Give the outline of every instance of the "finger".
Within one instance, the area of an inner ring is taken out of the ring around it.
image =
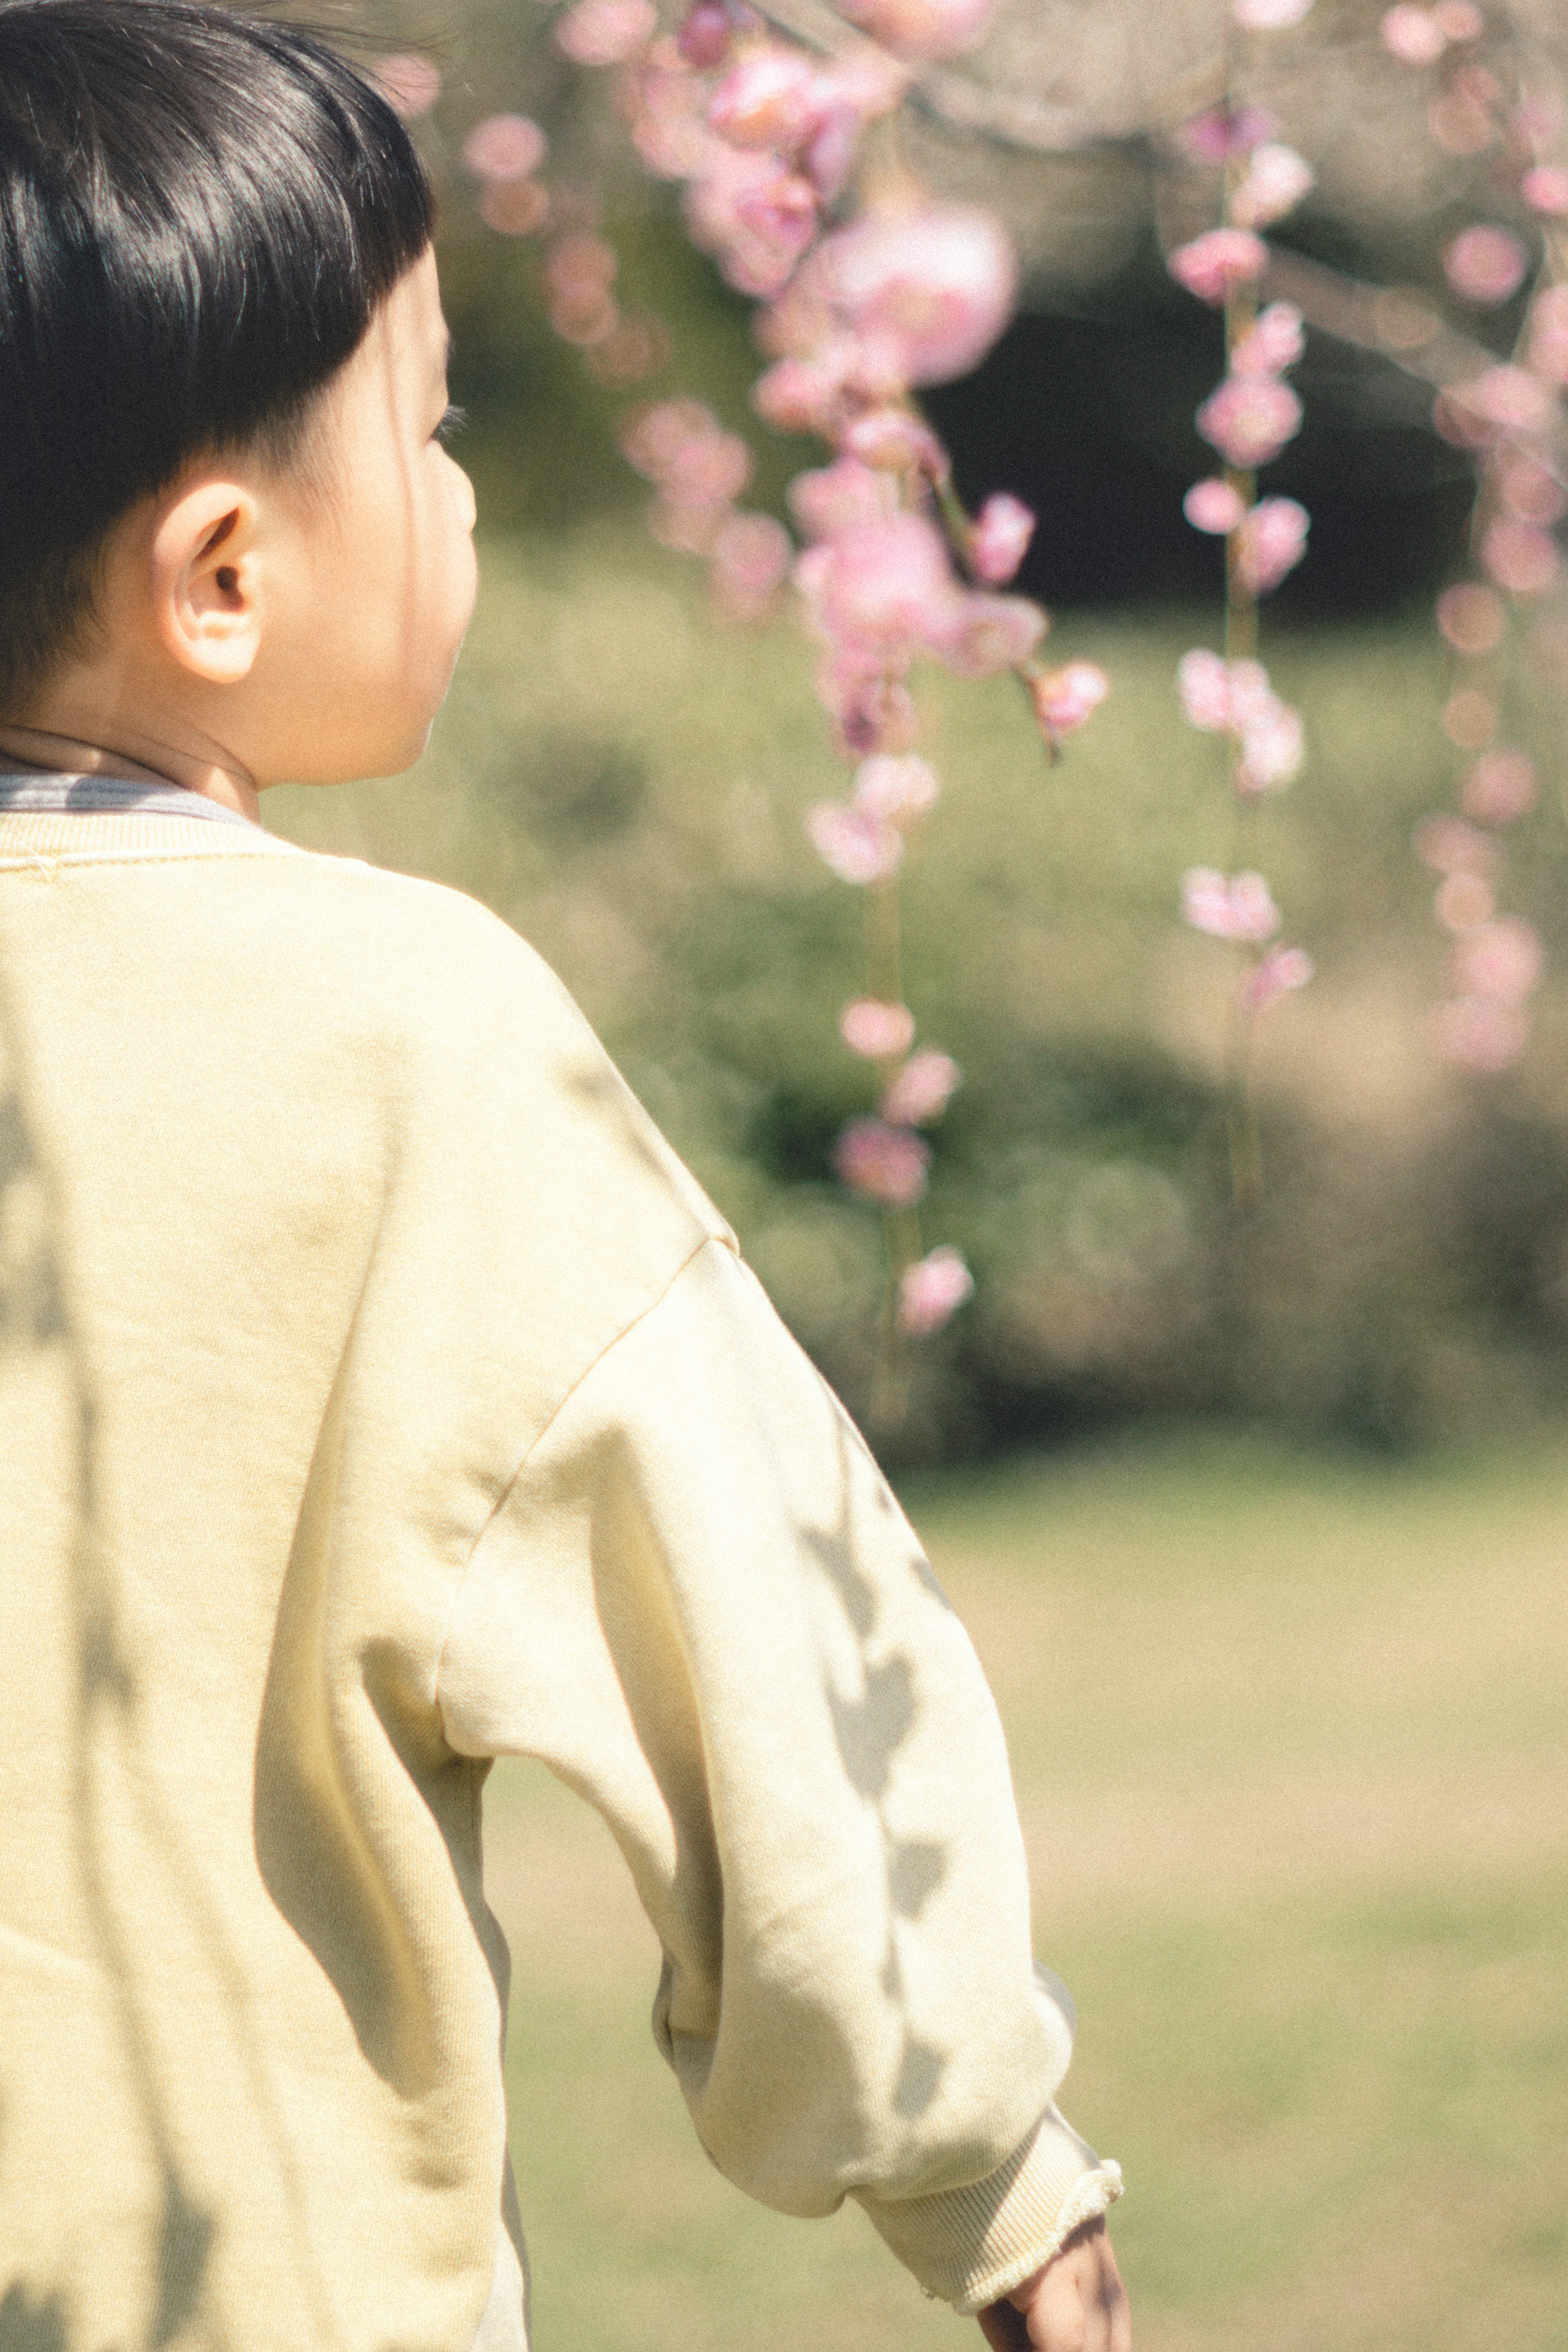
[[[1078,2268],[1081,2248],[1060,2256],[1044,2271],[1028,2312],[1028,2343],[1034,2352],[1090,2352],[1084,2298]]]

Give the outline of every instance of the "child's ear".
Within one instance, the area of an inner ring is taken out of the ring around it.
[[[150,555],[154,623],[165,648],[183,668],[214,686],[238,683],[249,674],[260,646],[261,621],[258,568],[255,548],[257,502],[251,491],[232,480],[208,479],[183,493],[164,511],[154,531]]]

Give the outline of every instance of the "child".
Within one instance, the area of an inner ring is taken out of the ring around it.
[[[538,1756],[609,1820],[665,1952],[653,2028],[713,2160],[755,2197],[802,2216],[855,2199],[918,2280],[1006,2343],[1122,2352],[1126,2311],[1101,2219],[1119,2184],[1054,2110],[1071,2027],[1029,1958],[1027,1887],[999,1729],[969,1646],[852,1428],[772,1316],[715,1212],[649,1127],[556,982],[505,926],[455,893],[284,845],[256,822],[268,784],[397,772],[419,754],[474,598],[471,491],[443,447],[446,356],[423,172],[396,118],[346,67],[300,33],[178,0],[6,0],[0,11],[0,2348],[204,2346],[240,2352],[524,2352],[522,2242],[506,2162],[501,2064],[507,1958],[481,1890],[480,1793],[496,1755]]]

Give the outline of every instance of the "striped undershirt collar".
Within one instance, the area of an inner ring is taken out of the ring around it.
[[[195,819],[258,830],[243,814],[181,787],[120,780],[98,774],[30,772],[0,774],[0,814],[114,814]]]

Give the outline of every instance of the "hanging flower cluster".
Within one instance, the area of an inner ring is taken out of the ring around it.
[[[816,684],[839,753],[853,769],[844,799],[820,803],[807,815],[807,835],[833,875],[865,893],[867,993],[844,1009],[841,1039],[877,1068],[877,1109],[845,1127],[833,1153],[840,1181],[887,1214],[889,1254],[888,1336],[925,1337],[944,1325],[973,1286],[957,1252],[923,1251],[915,1211],[925,1190],[932,1149],[920,1131],[940,1117],[962,1074],[936,1046],[920,1046],[900,983],[898,878],[913,838],[940,797],[937,775],[915,751],[920,728],[910,677],[921,659],[977,681],[1013,671],[1024,685],[1051,759],[1110,690],[1103,671],[1082,661],[1050,670],[1038,657],[1048,618],[1036,603],[1009,592],[1034,532],[1034,515],[1006,492],[969,516],[955,494],[947,455],[915,404],[920,389],[960,377],[980,361],[1009,322],[1017,299],[1017,262],[1002,226],[982,207],[933,202],[879,139],[921,64],[961,53],[983,33],[995,0],[849,0],[840,12],[864,37],[823,58],[767,30],[741,0],[692,0],[675,34],[661,36],[643,0],[578,0],[558,22],[557,41],[574,58],[619,68],[618,98],[635,150],[650,173],[680,184],[686,230],[733,287],[760,303],[756,333],[768,362],[752,393],[757,415],[777,430],[814,433],[831,446],[831,462],[796,477],[788,502],[802,547],[774,520],[737,507],[752,470],[747,445],[694,400],[664,401],[626,419],[621,446],[657,492],[649,520],[663,543],[706,559],[719,603],[742,618],[760,615],[789,575],[818,651]],[[581,329],[611,333],[607,316],[589,316],[585,254],[556,246],[545,263],[553,312],[584,288]],[[481,175],[495,167],[476,131],[467,160]],[[600,260],[599,301],[612,301],[612,275]]]
[[[1292,209],[1313,186],[1313,173],[1301,156],[1276,137],[1277,124],[1264,108],[1228,100],[1184,125],[1180,142],[1191,161],[1223,172],[1222,223],[1168,255],[1170,274],[1188,293],[1225,312],[1226,377],[1197,411],[1196,426],[1223,462],[1223,472],[1200,478],[1186,494],[1183,511],[1193,529],[1226,541],[1225,652],[1195,647],[1178,664],[1177,690],[1186,723],[1222,740],[1240,847],[1260,799],[1287,787],[1303,764],[1304,737],[1301,715],[1276,693],[1257,654],[1257,603],[1278,587],[1305,555],[1311,517],[1298,500],[1257,493],[1256,472],[1278,457],[1301,427],[1302,404],[1286,377],[1304,353],[1301,311],[1283,300],[1260,308],[1258,291],[1270,260],[1262,231]],[[1212,868],[1193,868],[1182,879],[1182,914],[1192,928],[1231,943],[1242,956],[1228,1054],[1233,1188],[1239,1202],[1257,1191],[1259,1150],[1248,1092],[1253,1023],[1281,994],[1307,984],[1314,968],[1303,950],[1273,943],[1282,919],[1263,877],[1247,867],[1228,877]],[[1301,20],[1311,0],[1233,0],[1232,22],[1245,32],[1275,30]]]
[[[1535,280],[1514,354],[1442,389],[1434,406],[1436,429],[1475,459],[1479,488],[1470,537],[1473,572],[1441,593],[1434,615],[1451,666],[1441,724],[1456,754],[1458,814],[1429,817],[1416,830],[1416,854],[1437,875],[1434,916],[1449,940],[1446,994],[1431,1010],[1427,1036],[1441,1059],[1475,1071],[1497,1072],[1516,1060],[1530,1037],[1529,1002],[1543,975],[1544,948],[1532,924],[1499,909],[1507,870],[1501,833],[1536,806],[1541,788],[1535,760],[1517,740],[1528,698],[1518,654],[1533,655],[1536,667],[1560,666],[1552,627],[1532,617],[1564,578],[1555,527],[1568,512],[1559,454],[1568,362],[1568,248],[1560,223],[1568,213],[1568,171],[1550,152],[1563,124],[1560,102],[1525,89],[1503,57],[1486,62],[1487,20],[1468,0],[1446,0],[1437,7],[1396,6],[1382,17],[1382,44],[1401,64],[1431,73],[1427,126],[1439,146],[1462,156],[1490,152],[1500,207],[1514,194],[1514,219],[1476,223],[1452,236],[1441,257],[1451,294],[1470,310],[1497,310]]]

